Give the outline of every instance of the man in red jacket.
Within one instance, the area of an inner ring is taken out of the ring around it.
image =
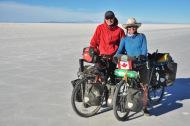
[[[92,38],[90,43],[90,47],[92,47],[98,52],[100,56],[107,56],[113,58],[119,46],[120,42],[120,41],[125,35],[124,30],[119,27],[118,26],[118,21],[115,15],[112,11],[107,11],[105,14],[105,16],[104,23],[97,26],[96,30]],[[111,82],[114,83],[114,71],[116,67],[116,65],[110,59],[109,64],[109,66],[108,73],[111,79]]]
[[[99,51],[100,55],[109,55],[113,56],[116,52],[120,43],[121,37],[122,39],[125,35],[124,30],[117,26],[118,25],[118,21],[115,15],[112,11],[107,11],[105,14],[105,16],[104,23],[97,26],[96,30],[91,40],[90,45],[92,47],[94,47],[94,49]]]

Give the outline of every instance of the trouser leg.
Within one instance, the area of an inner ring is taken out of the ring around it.
[[[143,85],[144,94],[143,99],[143,103],[144,107],[142,108],[146,109],[147,108],[148,96],[148,89],[147,85]]]
[[[112,62],[110,62],[109,65],[108,74],[110,78],[111,82],[111,83],[115,83],[115,78],[114,71],[116,68],[116,64]]]

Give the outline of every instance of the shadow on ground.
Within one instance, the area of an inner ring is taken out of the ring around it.
[[[182,101],[186,99],[190,99],[190,78],[179,78],[175,81],[174,85],[171,86],[166,88],[165,96],[164,97],[160,104],[156,105],[156,107],[155,107],[150,110],[151,114],[152,115],[159,116],[164,114],[175,110],[179,108],[183,107],[183,105]]]

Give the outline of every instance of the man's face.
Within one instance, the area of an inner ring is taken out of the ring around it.
[[[109,26],[113,25],[114,23],[114,18],[108,18],[110,19],[105,19],[106,24]]]
[[[137,27],[135,26],[131,26],[127,28],[128,32],[128,34],[133,34],[137,31]]]

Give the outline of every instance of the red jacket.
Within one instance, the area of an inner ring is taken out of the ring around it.
[[[114,55],[116,52],[119,46],[120,41],[125,35],[124,30],[117,26],[111,27],[109,27],[104,21],[104,23],[100,25],[97,27],[95,32],[91,40],[90,45],[92,47],[98,50],[101,56],[103,54],[106,55]]]

